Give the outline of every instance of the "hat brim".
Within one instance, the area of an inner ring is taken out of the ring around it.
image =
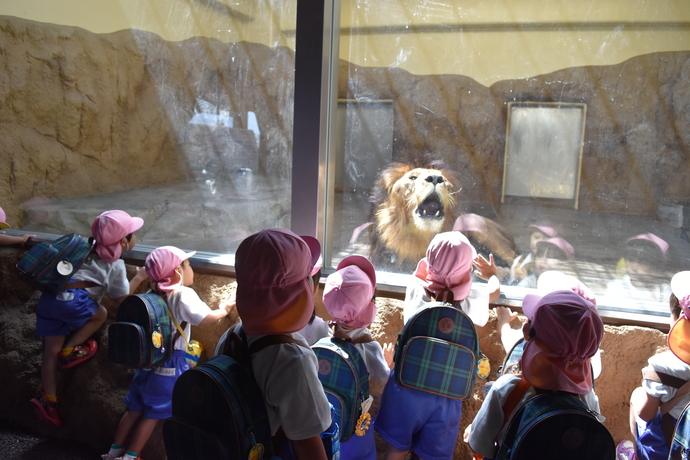
[[[682,315],[673,325],[667,337],[667,344],[672,353],[684,362],[690,364],[690,322]]]
[[[129,226],[129,230],[128,234],[134,233],[138,230],[143,227],[144,223],[143,219],[139,217],[131,217],[132,220]]]
[[[356,266],[362,270],[366,275],[370,279],[372,286],[376,286],[376,278],[375,269],[372,263],[365,257],[357,255],[353,255],[347,257],[340,262],[335,270],[340,270],[348,266]]]
[[[675,274],[672,278],[670,284],[671,289],[674,295],[681,301],[685,296],[690,295],[690,271],[683,271]]]
[[[313,271],[315,267],[319,264],[319,260],[321,257],[321,253],[322,251],[320,243],[316,238],[309,236],[300,236],[301,239],[306,243],[309,248],[311,256],[311,266],[310,273],[312,276],[319,270]]]
[[[537,230],[551,238],[558,236],[558,232],[552,227],[544,225],[530,225],[529,227]]]
[[[7,229],[12,227],[8,224],[4,222],[0,222],[0,229]]]
[[[591,360],[587,359],[581,363],[566,362],[563,358],[557,356],[540,342],[536,336],[525,344],[522,357],[522,369],[524,378],[533,386],[540,389],[567,392],[584,395],[592,392],[592,371]]]
[[[305,327],[312,315],[314,306],[312,285],[306,278],[292,285],[263,290],[251,289],[243,283],[238,283],[236,296],[238,313],[242,319],[243,327],[249,335],[267,335],[297,332]]]

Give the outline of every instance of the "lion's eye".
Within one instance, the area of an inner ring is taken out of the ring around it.
[[[413,175],[409,177],[411,181],[412,180],[418,179],[416,178],[418,177]]]

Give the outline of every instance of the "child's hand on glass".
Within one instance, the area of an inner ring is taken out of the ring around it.
[[[493,254],[489,254],[489,261],[482,255],[480,254],[474,259],[473,264],[476,269],[475,274],[480,278],[485,280],[489,280],[493,276],[497,276],[498,272],[497,267],[494,260]]]

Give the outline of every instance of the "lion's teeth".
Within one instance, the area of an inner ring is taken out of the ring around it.
[[[435,213],[435,217],[438,217],[440,214],[440,210],[439,210]]]

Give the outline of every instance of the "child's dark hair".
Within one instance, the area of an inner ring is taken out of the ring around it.
[[[662,265],[666,260],[666,256],[659,246],[649,240],[637,239],[627,242],[624,248],[624,257],[626,261],[654,266]]]
[[[94,245],[95,248],[98,244],[98,242],[96,242],[95,241],[93,236],[88,237],[88,241],[89,245]],[[124,237],[128,242],[132,242],[131,241],[133,234],[134,233],[130,233]],[[95,242],[95,246],[94,243],[94,241]]]
[[[681,317],[682,312],[681,305],[680,307],[679,299],[674,295],[676,294],[671,293],[670,298],[670,306],[671,314],[674,320],[676,320]]]
[[[555,245],[551,244],[540,244],[537,248],[537,252],[535,257],[545,257],[564,261],[568,260],[567,254],[561,249]]]

